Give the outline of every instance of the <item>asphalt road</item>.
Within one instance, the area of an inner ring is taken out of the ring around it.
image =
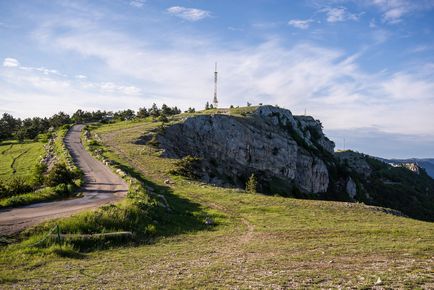
[[[80,134],[84,125],[74,125],[65,137],[65,143],[73,158],[76,165],[83,171],[84,175],[85,184],[82,189],[83,197],[52,202],[38,203],[22,207],[0,210],[0,235],[10,235],[18,232],[29,226],[39,223],[45,220],[72,215],[74,213],[79,211],[98,207],[104,204],[115,202],[123,198],[126,194],[128,190],[128,186],[124,180],[114,173],[107,167],[99,161],[93,158],[84,148],[80,140]]]

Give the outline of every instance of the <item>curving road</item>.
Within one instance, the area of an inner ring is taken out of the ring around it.
[[[65,144],[78,167],[83,171],[84,175],[85,184],[82,189],[83,197],[73,199],[51,202],[38,203],[22,207],[0,210],[0,235],[8,235],[16,233],[22,230],[26,227],[39,223],[44,220],[67,216],[79,211],[93,208],[122,199],[126,194],[128,190],[128,186],[125,181],[100,162],[92,157],[84,148],[80,139],[80,135],[84,125],[74,125],[69,131],[65,138]]]

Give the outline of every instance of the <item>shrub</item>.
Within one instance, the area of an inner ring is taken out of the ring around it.
[[[201,159],[199,158],[188,155],[179,160],[175,163],[175,169],[171,170],[171,174],[179,175],[192,179],[197,179],[199,176],[198,172],[200,171],[201,167]]]
[[[158,117],[158,121],[165,123],[167,123],[169,121],[167,117],[164,115],[162,115]]]
[[[0,183],[0,198],[2,198],[6,196],[8,192],[8,190],[4,184]]]
[[[74,178],[75,177],[73,173],[69,171],[65,164],[61,163],[56,163],[53,167],[49,172],[45,179],[45,184],[48,186],[56,186],[63,183],[64,184],[68,184],[72,182]]]
[[[249,178],[246,183],[246,192],[252,193],[256,193],[257,191],[257,182],[256,178],[254,174],[252,174]]]
[[[32,191],[32,186],[27,183],[22,177],[13,177],[9,182],[7,186],[7,190],[3,193],[5,193],[5,195],[1,197],[7,197],[15,195]]]
[[[43,163],[40,163],[36,165],[33,171],[33,176],[32,181],[34,185],[42,185],[44,181],[44,173],[45,173],[47,169],[47,165]]]

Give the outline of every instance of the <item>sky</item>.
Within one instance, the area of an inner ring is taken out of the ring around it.
[[[212,101],[214,63],[218,62],[219,79],[218,88],[219,107],[245,106],[247,102],[277,105],[287,108],[295,115],[307,113],[322,122],[326,133],[336,144],[337,149],[349,149],[387,158],[434,157],[434,0],[228,0],[140,0],[14,1],[0,0],[0,114],[6,112],[16,117],[49,116],[60,111],[72,113],[78,109],[91,110],[117,110],[131,108],[149,107],[154,103],[189,108],[203,109],[206,101]]]

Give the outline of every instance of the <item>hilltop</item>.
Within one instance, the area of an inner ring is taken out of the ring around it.
[[[154,135],[148,134],[144,140],[152,140],[163,151],[162,156],[173,158],[195,157],[198,164],[192,167],[194,177],[204,182],[220,186],[244,188],[248,178],[254,173],[258,181],[258,192],[304,198],[363,202],[367,204],[392,208],[412,217],[434,221],[434,182],[424,170],[416,171],[403,167],[396,167],[364,154],[350,151],[334,153],[334,143],[326,137],[322,130],[321,122],[309,116],[294,116],[289,110],[271,106],[261,106],[242,110],[242,114],[218,113],[196,115],[154,131]]]
[[[331,191],[311,193],[300,186],[299,191],[289,191],[287,196],[248,193],[236,182],[219,178],[213,181],[233,182],[220,186],[201,180],[205,175],[186,177],[177,174],[182,159],[175,158],[162,148],[165,133],[192,120],[206,118],[231,119],[247,127],[262,119],[254,112],[259,108],[236,108],[232,110],[215,110],[177,115],[162,123],[151,117],[106,124],[98,124],[88,127],[83,142],[88,150],[127,178],[131,188],[124,201],[70,217],[48,222],[26,232],[19,242],[0,248],[0,288],[51,288],[59,286],[67,288],[189,288],[263,288],[428,288],[433,288],[432,259],[434,229],[431,223],[400,216],[393,211],[358,203],[293,198],[292,194],[301,194],[311,198],[324,198]],[[127,240],[113,237],[87,239],[92,234],[117,232],[130,231],[134,234]],[[58,224],[62,234],[69,235],[59,246],[54,238],[46,240],[51,229]],[[330,179],[335,180],[327,164],[340,164],[336,155],[333,160],[323,159]],[[364,155],[346,151],[349,159],[366,160]],[[316,151],[312,147],[312,151],[302,151],[302,158]],[[350,175],[356,184],[357,175]],[[298,140],[290,143],[298,147]],[[345,188],[344,197],[350,198]]]
[[[429,176],[434,179],[434,159],[432,158],[411,158],[409,159],[390,159],[384,160],[385,162],[398,165],[402,164],[406,164],[413,163],[424,169]]]

